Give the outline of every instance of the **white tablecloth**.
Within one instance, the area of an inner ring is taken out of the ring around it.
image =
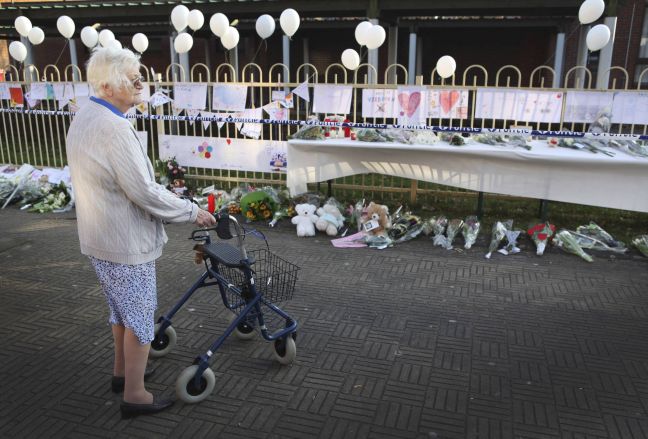
[[[635,157],[617,150],[614,157],[566,148],[551,148],[543,141],[532,141],[533,150],[504,146],[492,146],[475,143],[459,147],[440,142],[434,145],[408,145],[392,143],[374,143],[335,139],[322,141],[289,140],[287,154],[287,185],[293,195],[306,192],[308,183],[365,173],[376,173],[397,176],[478,191],[630,210],[648,212],[648,159]]]

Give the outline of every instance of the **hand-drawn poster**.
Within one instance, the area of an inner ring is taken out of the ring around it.
[[[321,113],[345,115],[350,113],[353,88],[349,85],[323,84],[314,84],[313,113]]]
[[[614,93],[605,91],[568,91],[566,94],[566,101],[564,117],[564,122],[589,123],[593,122],[599,112],[605,109],[611,110],[613,105]]]
[[[206,110],[207,84],[201,83],[175,83],[173,87],[173,93],[174,105],[178,108],[189,110]]]
[[[428,90],[429,102],[428,115],[430,118],[453,119],[467,119],[468,115],[469,90],[454,89],[452,90]]]
[[[635,91],[621,91],[614,93],[614,98],[612,108],[612,116],[611,121],[612,123],[635,124],[644,125],[648,124],[648,93]]]
[[[398,123],[402,125],[416,125],[425,124],[428,113],[429,100],[428,95],[428,90],[423,87],[399,87],[396,95],[397,101]]]
[[[398,110],[396,94],[397,94],[395,89],[362,89],[362,118],[394,118],[398,117]]]
[[[212,101],[212,109],[216,110],[231,111],[241,111],[245,110],[247,95],[247,86],[243,85],[223,84],[216,84],[213,86]]]
[[[227,138],[167,135],[160,135],[159,157],[163,160],[174,156],[180,165],[213,169],[225,169],[260,172],[280,172],[286,170],[286,142],[280,141]]]

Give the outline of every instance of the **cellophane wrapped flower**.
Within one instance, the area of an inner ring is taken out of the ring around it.
[[[641,235],[636,237],[632,240],[632,244],[646,257],[648,257],[648,235]]]
[[[465,218],[462,230],[462,234],[464,238],[465,242],[464,248],[469,250],[476,241],[480,228],[480,224],[479,220],[476,216],[472,215]]]
[[[521,251],[517,246],[517,240],[521,232],[520,230],[508,230],[504,233],[507,241],[507,244],[502,248],[497,251],[500,253],[506,255],[519,253]]]
[[[443,215],[438,217],[433,226],[433,235],[434,233],[433,242],[434,245],[444,246],[446,239],[444,235],[445,230],[448,224],[448,219]]]
[[[423,225],[421,218],[408,212],[392,219],[392,225],[388,231],[388,237],[393,240],[394,243],[400,243],[408,241],[418,236],[423,231]]]
[[[490,259],[493,252],[497,250],[501,242],[506,236],[506,231],[511,229],[512,225],[512,220],[508,220],[504,222],[496,222],[493,226],[492,230],[491,239],[488,252],[485,256],[488,259]]]
[[[574,236],[567,230],[562,229],[558,232],[554,238],[554,243],[558,246],[571,253],[575,254],[579,256],[588,262],[592,262],[593,260],[591,256],[586,253],[580,246]]]
[[[280,219],[284,218],[289,216],[288,209],[288,207],[283,207],[274,212],[272,219],[269,224],[270,227],[274,227]]]
[[[584,248],[599,250],[612,251],[619,253],[623,253],[627,251],[627,248],[624,243],[615,239],[606,231],[595,223],[591,221],[588,225],[583,225],[578,227],[575,233],[570,231],[574,236],[581,247]]]
[[[228,213],[231,215],[236,215],[241,213],[241,209],[239,203],[235,201],[230,201],[227,205]]]
[[[31,212],[45,213],[63,209],[70,203],[71,197],[64,183],[62,182],[58,185],[53,187],[51,191],[40,201],[32,206],[29,210]]]
[[[261,189],[249,192],[242,196],[240,202],[241,212],[244,216],[247,222],[263,220],[271,220],[274,212],[279,204],[279,197],[276,189],[269,187],[265,187]]]
[[[436,222],[436,217],[431,217],[431,218],[424,220],[422,226],[422,233],[426,236],[428,236],[433,233],[434,226]]]
[[[459,233],[464,223],[462,219],[453,219],[448,222],[446,233],[447,237],[446,238],[444,247],[448,250],[452,250],[452,243],[457,234]]]
[[[548,222],[537,224],[531,227],[527,230],[527,234],[531,237],[535,244],[537,249],[536,254],[541,255],[543,254],[547,244],[554,234],[555,232],[555,226]]]
[[[7,198],[11,196],[11,195],[14,191],[16,187],[16,186],[13,182],[8,179],[0,177],[0,202],[4,203]]]

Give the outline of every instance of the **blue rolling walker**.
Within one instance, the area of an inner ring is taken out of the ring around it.
[[[150,357],[160,357],[169,353],[177,342],[177,334],[172,325],[171,319],[198,289],[214,285],[218,286],[224,306],[232,312],[229,325],[223,334],[203,354],[196,357],[192,365],[183,370],[176,381],[176,396],[186,403],[197,403],[208,397],[215,387],[215,374],[209,367],[209,362],[213,355],[233,332],[239,339],[249,339],[255,337],[255,331],[259,331],[265,340],[273,342],[275,358],[282,364],[291,364],[296,356],[296,339],[297,321],[274,304],[292,298],[299,268],[270,252],[267,240],[261,232],[240,226],[237,220],[224,210],[216,215],[217,223],[215,227],[193,230],[190,239],[202,245],[202,258],[207,269],[167,314],[159,317],[155,326],[155,337],[151,344]],[[243,240],[248,234],[264,240],[266,247],[256,250],[246,250]],[[224,241],[237,237],[238,247],[220,241],[212,242],[210,231],[216,231],[217,236]],[[234,224],[235,236],[231,233],[230,224]]]

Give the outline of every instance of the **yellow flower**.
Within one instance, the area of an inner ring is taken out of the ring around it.
[[[263,216],[265,219],[269,218],[272,214],[270,210],[264,210],[263,212]]]
[[[248,219],[253,219],[255,218],[255,214],[251,211],[247,211],[246,213],[246,217],[250,218]]]

